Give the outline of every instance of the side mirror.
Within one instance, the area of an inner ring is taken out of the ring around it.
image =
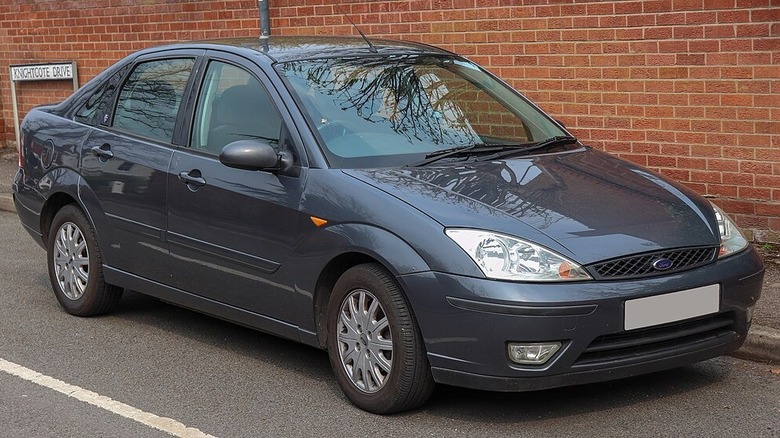
[[[241,140],[230,143],[223,148],[219,156],[220,162],[229,167],[247,170],[267,170],[274,171],[283,170],[292,166],[292,160],[290,154],[285,152],[279,153],[268,143],[259,139],[249,139],[245,140]]]

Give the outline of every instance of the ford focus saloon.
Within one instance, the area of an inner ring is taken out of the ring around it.
[[[339,385],[350,402],[367,411],[385,414],[416,408],[430,396],[436,383],[496,391],[528,391],[621,378],[691,364],[733,351],[743,344],[763,281],[763,262],[729,217],[714,205],[677,182],[583,144],[526,98],[478,65],[458,55],[426,45],[359,38],[273,37],[265,40],[243,39],[178,44],[142,50],[108,68],[63,102],[32,109],[21,124],[20,168],[14,180],[14,200],[23,226],[47,252],[48,270],[56,298],[67,312],[81,317],[106,313],[118,306],[124,288],[325,350]]]

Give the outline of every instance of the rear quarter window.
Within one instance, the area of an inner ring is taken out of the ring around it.
[[[74,116],[76,121],[94,126],[101,124],[107,125],[110,119],[111,105],[115,96],[115,91],[130,68],[130,64],[122,68],[99,86],[81,106]]]

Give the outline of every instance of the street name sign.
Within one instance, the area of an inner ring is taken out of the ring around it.
[[[12,105],[13,103],[14,124],[17,147],[19,147],[20,136],[19,129],[19,110],[17,100],[16,82],[68,80],[72,80],[74,92],[79,88],[76,61],[64,62],[40,64],[14,65],[9,66],[10,72]]]
[[[74,78],[74,66],[72,62],[70,63],[44,64],[32,65],[22,65],[10,66],[11,76],[12,81],[30,81],[53,80],[69,80]]]

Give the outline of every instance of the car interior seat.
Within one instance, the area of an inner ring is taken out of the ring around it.
[[[281,120],[278,114],[264,89],[254,81],[247,84],[234,86],[225,90],[215,104],[216,118],[216,126],[209,131],[207,149],[218,154],[224,146],[232,142],[244,139],[257,139],[266,141],[273,146],[277,146],[280,134]]]

